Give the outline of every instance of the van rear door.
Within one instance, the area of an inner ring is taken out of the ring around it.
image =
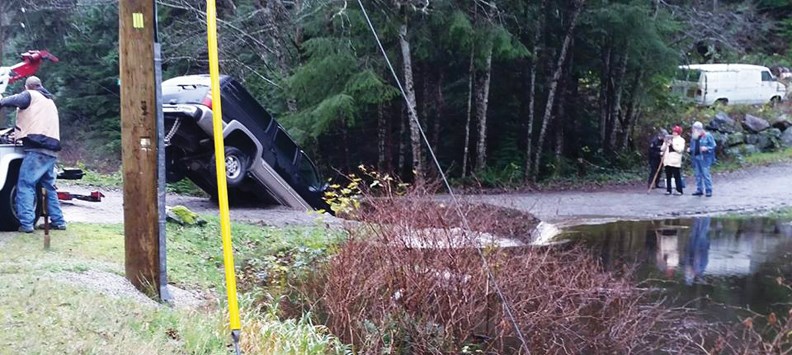
[[[677,70],[676,75],[672,83],[671,92],[676,95],[693,100],[700,104],[702,103],[702,98],[703,92],[701,82],[703,82],[703,75],[702,71],[695,69],[689,69],[683,66]]]

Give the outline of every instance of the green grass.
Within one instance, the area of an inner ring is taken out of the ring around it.
[[[792,221],[792,207],[785,207],[763,212],[732,213],[718,216],[720,218],[733,220],[737,220],[752,219],[759,217],[765,217],[779,220],[784,221]]]
[[[316,261],[332,253],[337,243],[343,239],[343,233],[319,228],[284,228],[264,227],[247,224],[236,223],[231,226],[234,245],[234,258],[238,269],[253,265],[258,271],[302,273]],[[204,226],[180,226],[168,223],[168,264],[170,279],[176,283],[204,288],[223,284],[220,226],[217,218],[205,218],[209,222]]]
[[[226,327],[225,297],[218,221],[208,217],[210,223],[202,228],[167,225],[169,281],[182,288],[202,291],[213,295],[218,300],[205,307],[189,310],[166,307],[134,299],[108,296],[88,285],[79,285],[62,280],[60,276],[66,273],[98,272],[121,276],[124,271],[123,226],[116,225],[70,224],[68,231],[52,231],[52,248],[47,251],[43,250],[40,230],[34,234],[0,233],[0,240],[11,239],[0,245],[5,252],[0,254],[0,353],[57,353],[112,354],[124,353],[159,354],[187,353],[196,354],[226,354],[229,337]],[[243,321],[243,347],[250,353],[306,354],[347,352],[347,348],[342,345],[322,327],[310,324],[310,317],[288,320],[279,320],[276,307],[261,307],[257,294],[269,291],[261,287],[253,292],[239,294]],[[310,269],[317,258],[328,253],[342,236],[315,228],[278,229],[236,223],[232,226],[237,266],[247,265],[253,260],[272,260],[286,266],[289,273]],[[288,255],[288,264],[280,259]],[[240,278],[244,273],[238,268]]]

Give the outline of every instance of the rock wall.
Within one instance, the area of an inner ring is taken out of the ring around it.
[[[718,144],[718,152],[720,156],[737,157],[755,153],[772,151],[782,148],[792,147],[792,118],[786,114],[775,117],[769,120],[749,114],[740,119],[736,119],[723,112],[718,112],[707,125],[707,129],[712,133]]]

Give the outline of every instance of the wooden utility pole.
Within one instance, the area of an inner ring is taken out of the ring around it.
[[[161,156],[161,109],[158,101],[159,91],[158,72],[156,63],[158,46],[155,42],[156,28],[155,0],[125,0],[119,2],[119,47],[122,144],[124,203],[125,261],[126,277],[140,290],[158,299],[167,300],[165,270],[164,225],[159,215],[164,208],[164,194],[160,194]]]

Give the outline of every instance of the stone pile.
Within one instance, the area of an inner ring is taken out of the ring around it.
[[[718,151],[727,156],[741,156],[761,152],[773,151],[781,148],[792,147],[792,119],[786,114],[767,120],[747,113],[742,120],[735,119],[723,112],[718,112],[712,120],[707,124],[707,128],[713,135],[719,147]]]

